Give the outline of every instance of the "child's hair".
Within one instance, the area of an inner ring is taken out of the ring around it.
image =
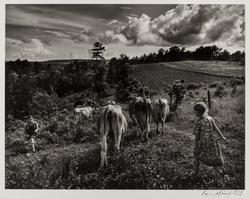
[[[193,106],[193,110],[198,112],[202,115],[208,111],[206,104],[203,102],[199,102],[195,103],[195,105]]]

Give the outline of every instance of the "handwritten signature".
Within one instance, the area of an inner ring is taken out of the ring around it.
[[[202,195],[202,198],[231,198],[235,197],[234,198],[238,196],[240,199],[242,195],[243,197],[243,191],[241,190],[224,190],[212,191],[204,190],[201,195]]]

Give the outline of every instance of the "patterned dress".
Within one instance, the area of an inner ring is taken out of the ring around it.
[[[28,136],[27,135],[27,139],[34,138],[35,138],[36,134],[36,131],[38,127],[38,123],[34,121],[28,121],[28,122],[25,127],[25,131]]]
[[[197,121],[196,120],[194,131],[196,139],[195,144],[195,148],[194,153],[196,158],[203,163],[209,166],[222,166],[224,163],[220,147],[216,138],[214,134],[215,129],[214,128],[214,119],[206,113],[204,116]]]

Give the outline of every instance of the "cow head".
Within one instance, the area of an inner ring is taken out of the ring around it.
[[[115,105],[115,102],[111,100],[109,100],[108,102],[107,100],[107,105]]]
[[[99,113],[100,108],[96,107],[93,107],[93,114],[95,115]]]

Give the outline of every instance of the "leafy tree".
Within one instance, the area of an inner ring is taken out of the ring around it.
[[[231,56],[231,61],[242,63],[242,64],[245,63],[245,52],[244,51],[240,52],[242,51],[238,51],[234,52]]]
[[[158,50],[157,57],[158,61],[162,62],[165,61],[165,50],[161,48],[161,49]]]
[[[218,56],[218,60],[223,61],[228,61],[230,57],[230,53],[226,50],[224,50],[224,51],[219,53]]]

